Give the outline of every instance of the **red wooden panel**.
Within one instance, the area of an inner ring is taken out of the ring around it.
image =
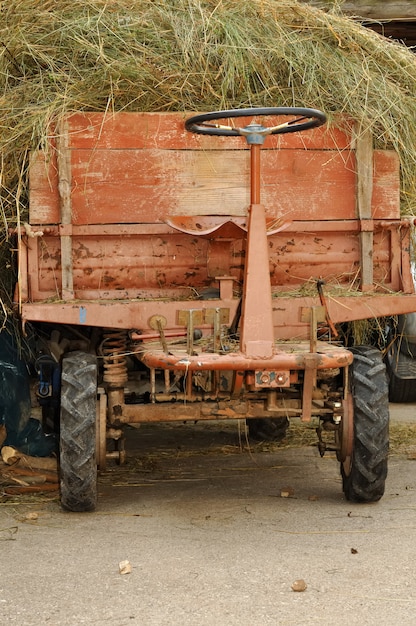
[[[129,114],[125,113],[104,119],[101,114],[75,115],[71,118],[71,142],[75,145],[93,146],[93,149],[72,149],[72,203],[74,224],[162,222],[170,215],[245,215],[249,204],[249,150],[229,150],[231,139],[195,136],[178,128],[183,122],[182,114]],[[325,132],[317,129],[311,133],[283,135],[277,138],[284,150],[262,150],[262,200],[270,217],[281,219],[350,219],[355,217],[356,189],[354,156],[350,150],[306,150],[295,146],[312,138],[318,146],[328,148],[334,139],[342,142],[343,133]],[[30,184],[30,221],[34,224],[59,223],[59,201],[56,163],[53,157],[49,163],[41,152],[32,157]],[[380,219],[394,219],[399,217],[399,168],[397,155],[390,152],[374,151],[374,166],[373,217]],[[206,140],[214,140],[210,149],[200,149]],[[90,120],[90,126],[85,127],[86,119]]]
[[[94,293],[93,298],[103,297],[104,292],[109,297],[144,297],[145,292],[156,297],[164,297],[165,293],[181,290],[189,297],[195,297],[197,289],[210,285],[218,272],[232,274],[238,279],[242,281],[242,241],[222,243],[223,253],[215,266],[210,259],[210,240],[177,233],[162,236],[152,235],[122,236],[115,234],[103,237],[74,235],[73,240],[73,267],[74,287],[77,297],[86,292]],[[60,238],[45,235],[39,243],[38,253],[39,259],[38,265],[39,285],[32,284],[32,298],[36,300],[54,296],[58,297],[61,287],[60,246]],[[30,266],[34,267],[35,263],[33,259]]]
[[[282,233],[269,238],[270,264],[272,286],[285,288],[309,284],[313,291],[315,281],[323,277],[328,285],[344,288],[355,283],[355,287],[358,288],[360,260],[360,243],[357,233],[347,232],[317,232]],[[377,231],[374,236],[374,279],[377,284],[391,286],[391,250],[390,235],[388,231]],[[398,281],[394,287],[397,291],[400,287]]]
[[[73,273],[76,298],[133,298],[194,297],[201,288],[208,286],[218,287],[217,273],[235,276],[234,288],[238,290],[242,282],[245,253],[245,239],[211,241],[205,238],[177,233],[139,235],[119,235],[115,232],[108,236],[73,235]],[[358,231],[347,230],[320,231],[317,223],[315,231],[302,231],[300,224],[294,229],[272,235],[268,238],[271,282],[273,288],[287,290],[306,283],[314,292],[316,279],[324,278],[328,285],[345,288],[358,280],[360,256]],[[45,236],[30,241],[30,266],[34,272],[31,284],[31,296],[34,301],[53,297],[60,298],[61,280],[60,237]],[[400,289],[399,276],[392,262],[393,254],[391,236],[388,230],[381,229],[374,234],[374,275],[376,283],[396,290]]]
[[[56,160],[56,153],[52,152],[49,158],[41,151],[32,154],[30,164],[29,192],[30,196],[29,213],[29,221],[34,224],[54,224],[59,223],[59,201],[58,178]]]
[[[72,169],[73,188],[72,199],[74,224],[154,222],[162,222],[171,215],[245,215],[249,204],[249,154],[245,151],[234,152],[231,159],[225,157],[224,152],[144,151],[99,150],[91,153],[77,150],[73,152]],[[350,219],[355,217],[355,177],[352,169],[344,165],[345,155],[336,152],[294,151],[265,152],[262,161],[263,201],[270,216],[287,220],[300,219]]]
[[[184,125],[186,119],[195,114],[191,112],[183,113],[119,113],[114,114],[88,113],[77,113],[69,116],[70,142],[70,149],[149,149],[157,147],[163,149],[198,149],[209,150],[224,149],[233,150],[246,148],[246,141],[242,138],[206,136],[194,134],[186,131]],[[325,126],[299,133],[269,136],[265,143],[265,148],[294,148],[337,149],[341,150],[351,146],[350,124],[342,118],[340,128]],[[257,118],[266,126],[276,125],[283,119],[274,117]],[[240,118],[234,122],[234,126],[245,126],[254,118]],[[228,125],[233,125],[233,121],[223,121]]]
[[[374,168],[373,185],[372,208],[372,214],[375,219],[400,219],[400,165],[397,153],[390,151],[374,150]]]

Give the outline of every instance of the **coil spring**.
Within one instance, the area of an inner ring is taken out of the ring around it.
[[[124,386],[128,379],[126,354],[127,348],[127,341],[128,335],[127,331],[109,329],[104,331],[104,337],[100,347],[100,351],[103,358],[104,373],[103,378],[104,382],[114,387],[120,387]]]

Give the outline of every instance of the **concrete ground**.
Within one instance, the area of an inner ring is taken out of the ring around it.
[[[395,404],[390,404],[390,418],[391,422],[396,423],[414,423],[416,426],[416,405],[411,403],[407,404]]]
[[[1,575],[0,584],[0,612],[2,624],[23,626],[138,625],[242,626],[333,624],[415,625],[416,607],[416,460],[416,433],[404,447],[391,453],[386,492],[380,503],[369,505],[350,504],[343,498],[338,466],[334,456],[320,457],[315,446],[284,448],[264,453],[240,449],[237,425],[214,424],[204,428],[198,424],[131,430],[128,445],[132,451],[126,467],[113,467],[100,478],[99,506],[95,513],[79,514],[62,512],[57,500],[50,496],[5,500],[0,504]],[[392,431],[403,422],[416,421],[416,405],[391,405]],[[292,584],[301,578],[306,584],[305,592],[292,591]],[[131,573],[119,574],[119,562],[129,560]]]

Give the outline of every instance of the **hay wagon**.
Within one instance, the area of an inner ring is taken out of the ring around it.
[[[67,116],[51,136],[49,147],[32,155],[30,171],[30,219],[19,231],[19,278],[15,298],[24,325],[30,321],[42,338],[39,396],[44,405],[59,394],[61,487],[62,505],[76,512],[95,508],[97,468],[104,470],[109,459],[125,459],[123,424],[193,420],[245,419],[251,437],[282,438],[291,419],[316,423],[319,451],[335,450],[340,465],[345,496],[352,501],[374,502],[383,495],[387,469],[388,441],[388,387],[382,353],[372,345],[348,347],[348,323],[415,311],[416,305],[410,262],[411,221],[399,217],[399,159],[394,152],[374,149],[371,134],[357,131],[348,119],[328,126],[319,110],[289,109],[248,109],[193,116],[179,113],[80,113]]]

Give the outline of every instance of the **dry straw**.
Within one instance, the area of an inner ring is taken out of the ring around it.
[[[27,164],[29,151],[43,145],[52,121],[72,110],[195,111],[254,106],[307,106],[323,109],[331,117],[336,113],[348,113],[364,128],[372,128],[378,145],[392,147],[399,152],[402,168],[402,212],[416,214],[416,66],[414,54],[400,44],[389,41],[340,15],[339,11],[325,12],[292,0],[0,0],[0,106],[1,228],[4,233],[22,219],[27,209]]]

